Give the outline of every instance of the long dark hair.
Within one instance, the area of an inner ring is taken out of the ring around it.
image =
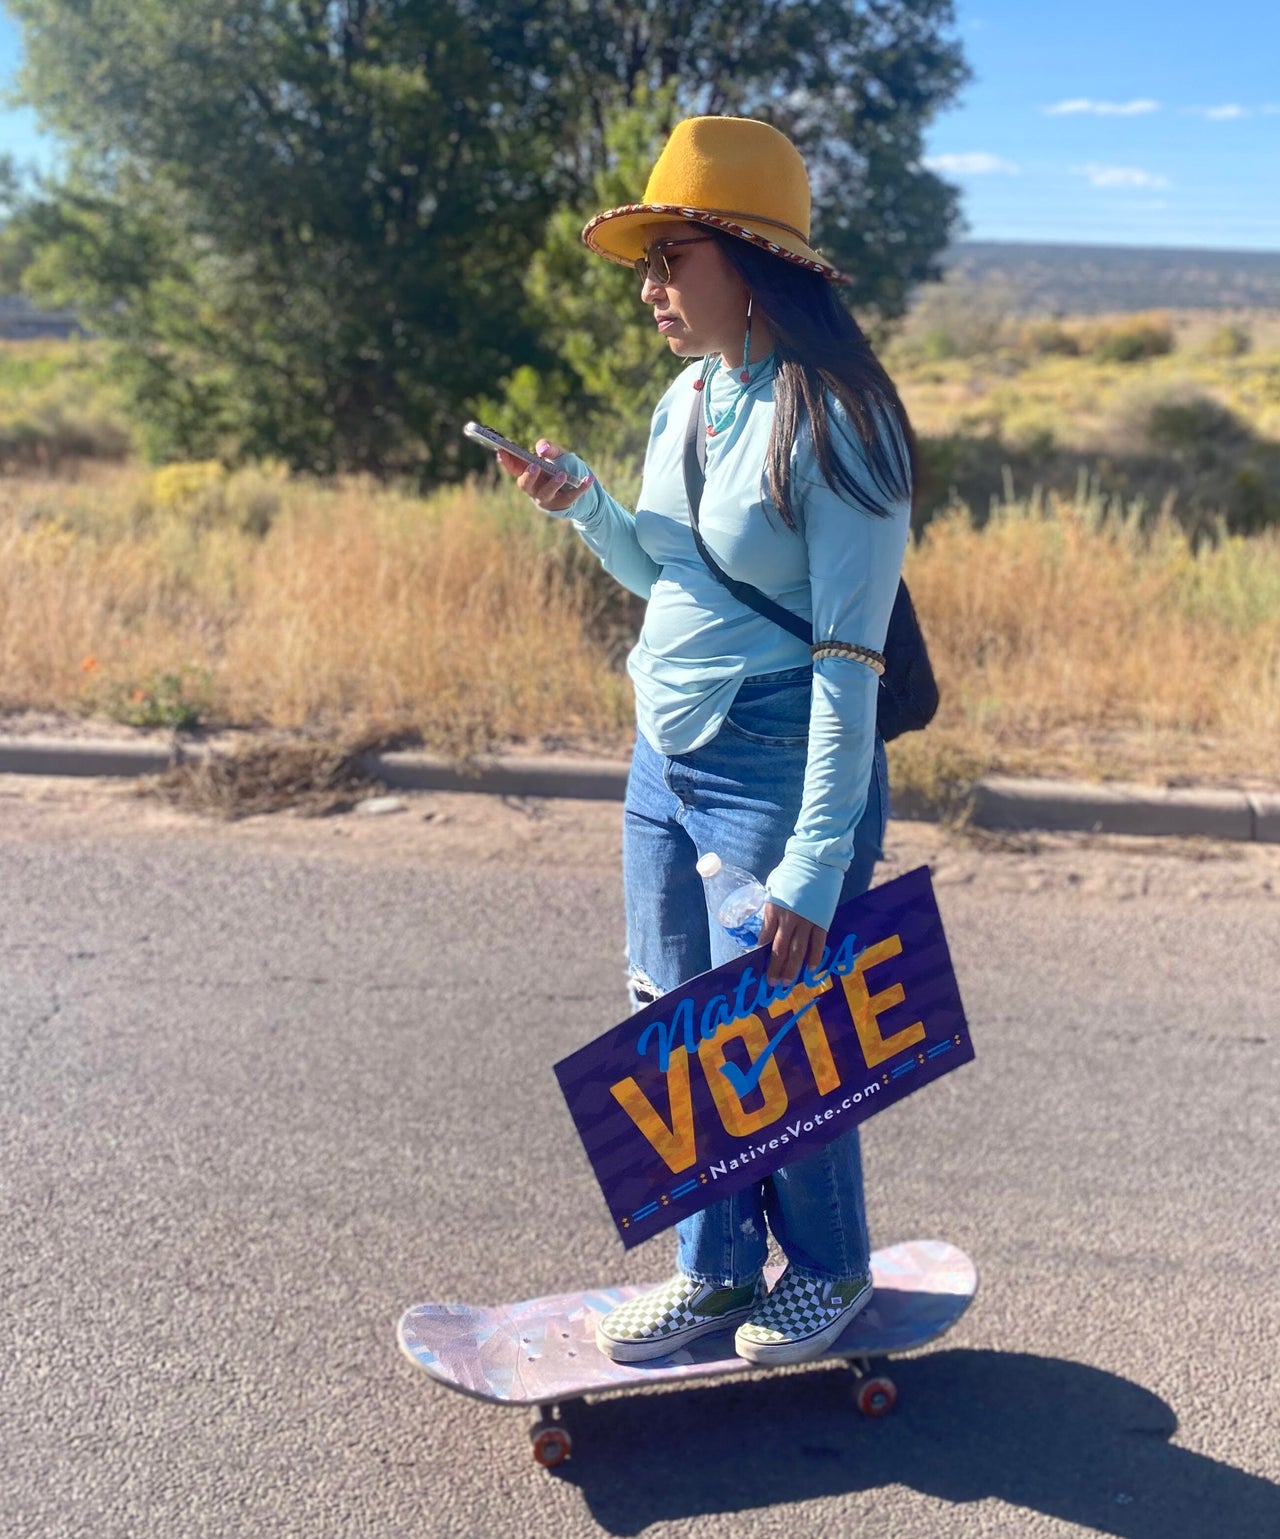
[[[797,527],[792,498],[791,456],[796,437],[808,419],[819,469],[830,486],[868,513],[887,517],[891,503],[910,498],[918,467],[915,440],[902,400],[859,325],[837,297],[833,285],[820,274],[776,256],[734,236],[712,230],[714,239],[752,296],[753,312],[765,315],[774,333],[776,360],[774,390],[775,414],[767,465],[767,484],[770,497],[787,527]],[[825,391],[838,398],[865,450],[867,463],[879,498],[858,481],[833,447]]]

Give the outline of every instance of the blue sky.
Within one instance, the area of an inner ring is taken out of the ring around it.
[[[1280,4],[1275,0],[1221,0],[1214,6],[1181,0],[1077,0],[1070,6],[1044,4],[1041,0],[957,0],[958,32],[975,76],[957,104],[928,129],[927,160],[960,186],[971,238],[1280,251]],[[0,111],[0,146],[25,163],[50,164],[54,152],[28,111]],[[20,54],[19,36],[0,5],[0,79],[10,78]]]
[[[957,28],[974,76],[957,106],[931,125],[927,138],[928,162],[962,188],[971,238],[1280,250],[1280,9],[1275,0],[1221,0],[1213,6],[1182,0],[1075,0],[1070,6],[1041,4],[1041,0],[959,0]]]
[[[52,157],[50,146],[40,135],[34,116],[29,109],[7,109],[7,102],[0,100],[0,153],[9,153],[22,164],[48,165]],[[12,77],[21,57],[20,31],[0,3],[0,89],[8,90],[12,85]]]

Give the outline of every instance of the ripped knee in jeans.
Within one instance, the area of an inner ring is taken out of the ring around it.
[[[633,964],[628,968],[627,985],[633,1014],[640,1011],[656,1001],[664,993],[641,968]]]

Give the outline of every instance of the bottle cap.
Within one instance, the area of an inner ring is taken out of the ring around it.
[[[722,859],[716,852],[709,852],[699,858],[696,864],[696,869],[701,878],[708,879],[718,874],[722,868]]]

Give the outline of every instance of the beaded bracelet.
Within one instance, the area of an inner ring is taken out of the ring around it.
[[[883,654],[856,644],[835,640],[817,643],[811,647],[811,653],[814,663],[829,657],[838,657],[863,663],[879,676],[885,673],[885,660]]]

